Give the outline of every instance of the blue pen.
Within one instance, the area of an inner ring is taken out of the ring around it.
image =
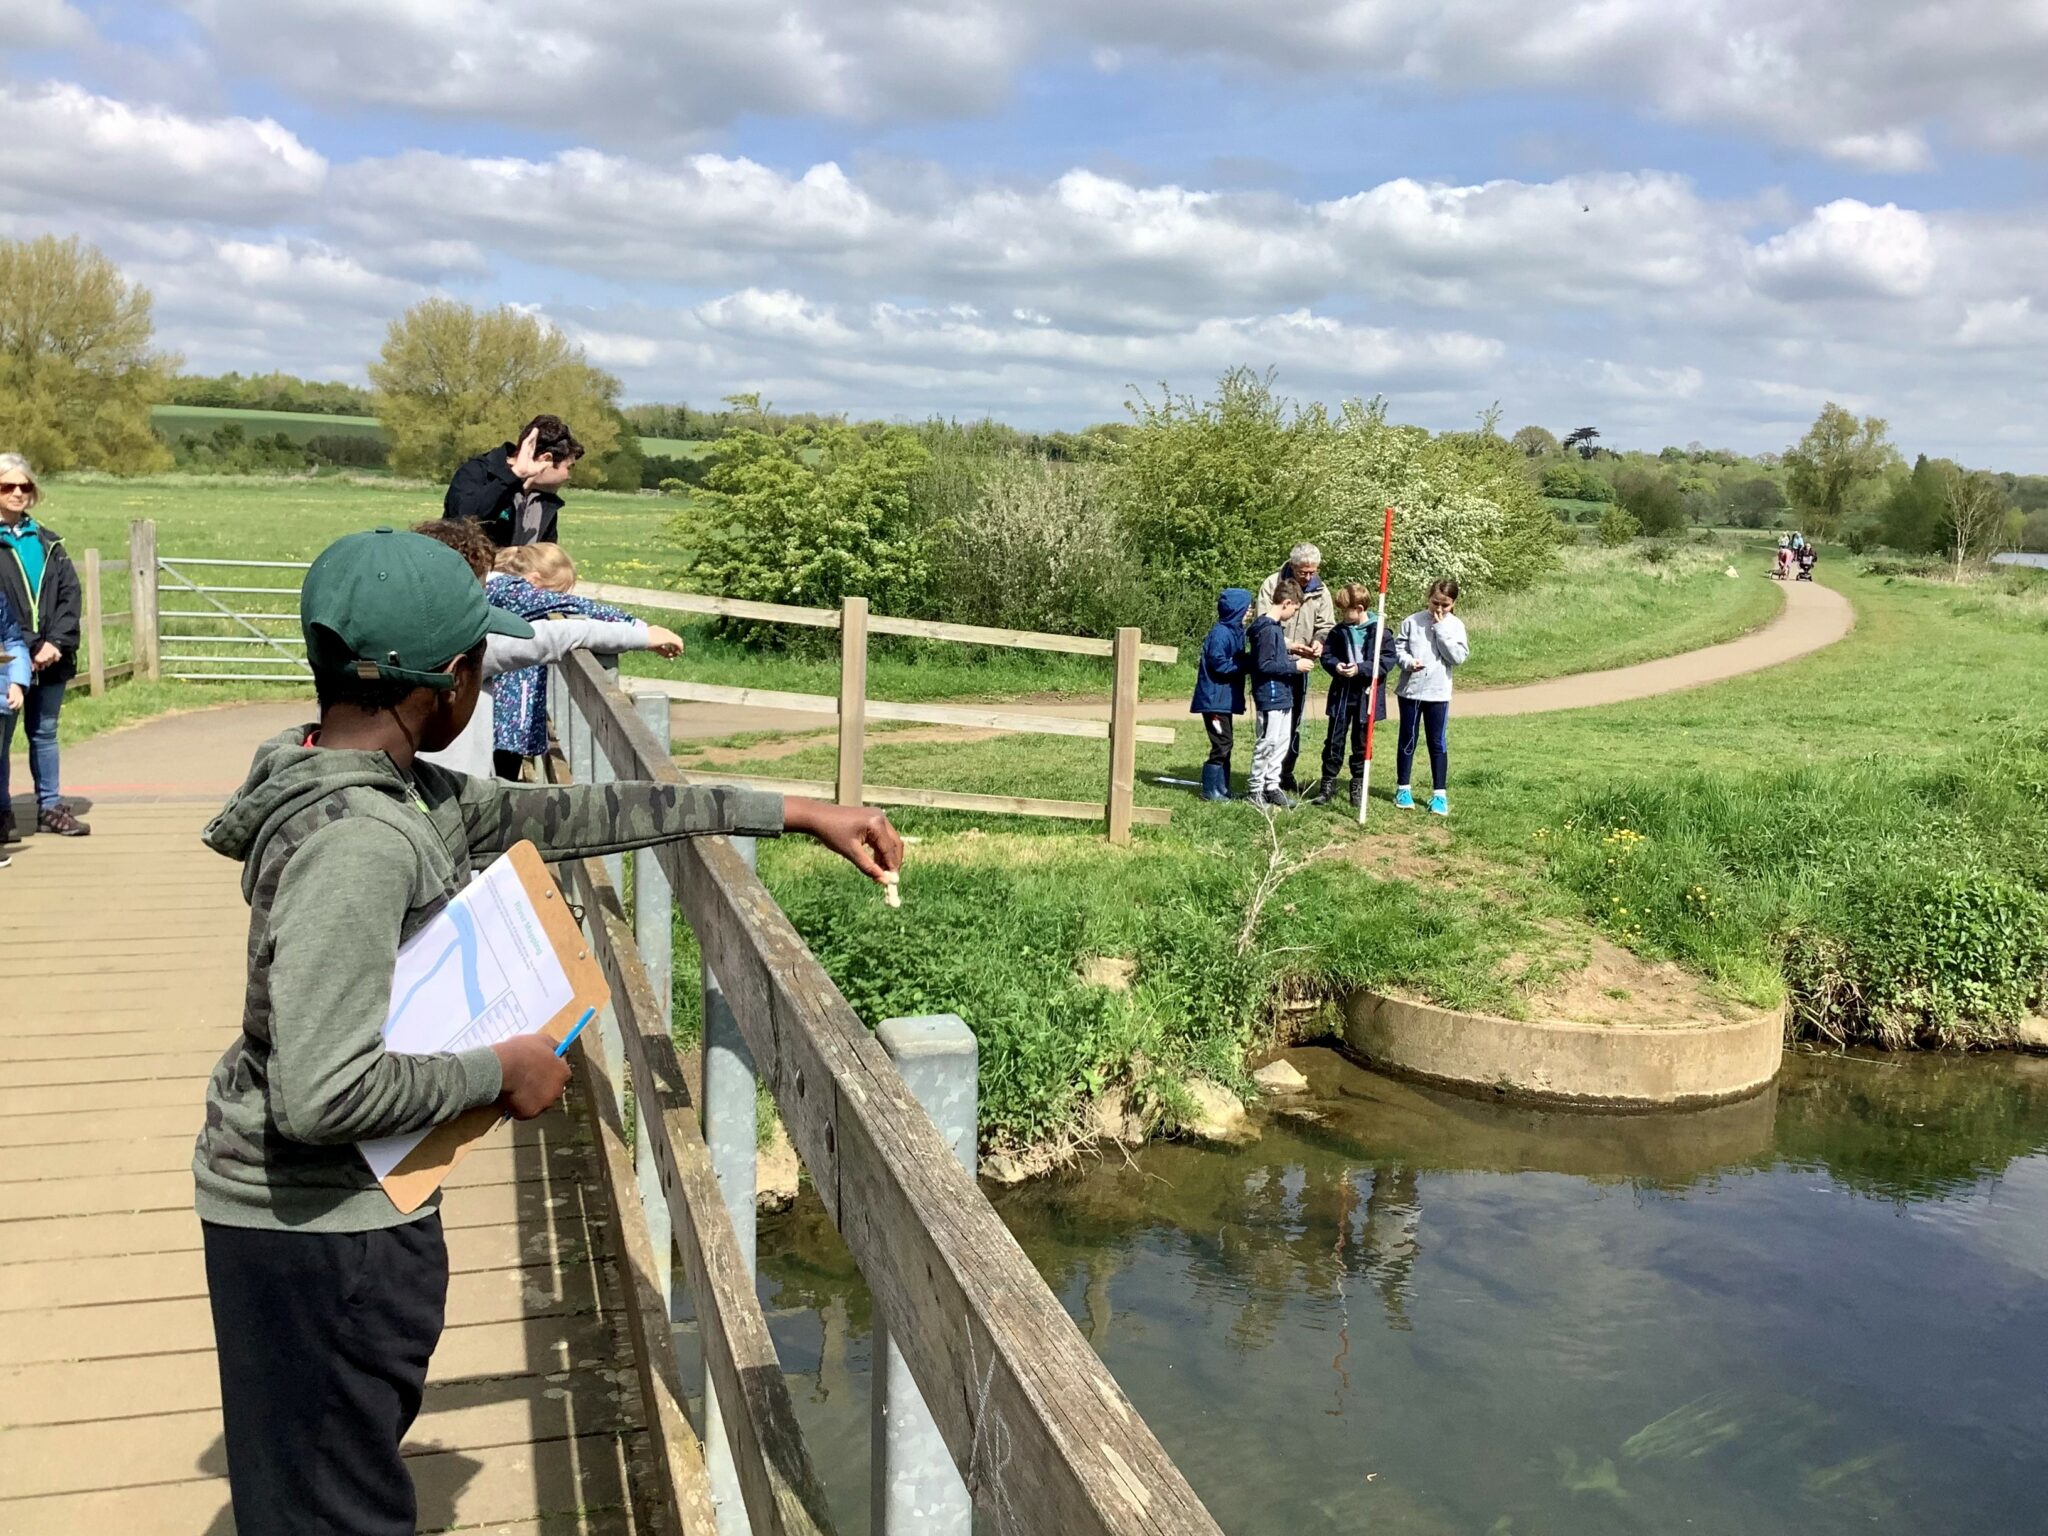
[[[583,1030],[595,1016],[595,1008],[587,1008],[572,1028],[554,1048],[553,1055],[558,1058],[563,1057]],[[508,1110],[501,1117],[501,1124],[512,1119]]]
[[[554,1054],[558,1058],[564,1056],[571,1045],[595,1016],[595,1007],[587,1009],[568,1033],[555,1047]]]

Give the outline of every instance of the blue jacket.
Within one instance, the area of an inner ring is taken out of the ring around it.
[[[1332,680],[1326,699],[1326,714],[1332,719],[1362,719],[1366,697],[1372,685],[1372,655],[1378,616],[1368,614],[1361,645],[1354,648],[1349,624],[1339,624],[1327,637],[1320,664]],[[1398,666],[1391,632],[1379,638],[1381,686],[1374,714],[1376,720],[1387,719],[1386,696],[1393,687]],[[1354,664],[1361,668],[1356,677],[1343,677],[1338,668]]]
[[[1255,706],[1262,712],[1294,709],[1294,682],[1300,671],[1296,657],[1289,651],[1284,627],[1269,615],[1261,615],[1253,620],[1249,630],[1252,651],[1249,669],[1254,682],[1253,695]]]
[[[1217,604],[1218,620],[1204,640],[1190,708],[1190,713],[1242,715],[1245,711],[1245,679],[1248,656],[1244,619],[1253,602],[1250,590],[1232,587],[1221,590]]]
[[[0,652],[8,657],[0,667],[0,711],[6,708],[4,690],[7,685],[18,684],[25,689],[30,686],[33,676],[30,643],[5,596],[0,596]]]

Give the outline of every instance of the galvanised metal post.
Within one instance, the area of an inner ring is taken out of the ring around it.
[[[876,1536],[971,1536],[972,1500],[901,1353],[891,1341],[878,1303],[875,1320],[871,1432],[872,1528]],[[876,1036],[895,1063],[903,1081],[971,1176],[975,1170],[978,1133],[977,1040],[958,1015],[947,1014],[885,1020]]]
[[[756,1185],[757,1179],[756,1066],[718,980],[706,964],[701,967],[703,1035],[703,1130],[713,1168],[749,1277],[756,1273]],[[704,1438],[709,1476],[721,1536],[747,1536],[749,1525],[716,1391],[707,1378],[704,1394]],[[757,867],[757,842],[751,837],[733,837],[730,842],[750,870]]]
[[[655,996],[657,1026],[665,1036],[672,1032],[673,998],[673,895],[669,879],[651,849],[633,856],[634,921],[636,946]],[[673,1241],[667,1202],[661,1189],[647,1126],[650,1107],[642,1105],[635,1117],[635,1159],[638,1183],[654,1249],[660,1295],[671,1298]],[[661,693],[639,693],[632,695],[635,711],[664,747],[669,739],[669,698]]]

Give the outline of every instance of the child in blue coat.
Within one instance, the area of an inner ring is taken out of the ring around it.
[[[26,692],[32,681],[31,651],[27,633],[14,615],[12,607],[5,596],[0,596],[0,760],[9,751],[15,723],[25,706]],[[10,807],[0,800],[0,868],[7,868],[11,861],[5,850]]]
[[[1217,604],[1217,621],[1204,640],[1189,712],[1201,714],[1211,749],[1202,769],[1202,799],[1212,801],[1229,800],[1230,761],[1234,745],[1234,717],[1245,712],[1245,681],[1248,652],[1244,619],[1253,601],[1248,589],[1233,587],[1221,590]]]
[[[1331,631],[1319,662],[1332,679],[1325,704],[1328,722],[1322,754],[1320,780],[1310,797],[1315,804],[1326,805],[1334,797],[1338,772],[1348,736],[1350,745],[1351,806],[1359,809],[1364,791],[1364,762],[1368,709],[1373,720],[1387,719],[1386,692],[1397,666],[1392,635],[1380,633],[1382,628],[1369,606],[1374,593],[1368,587],[1354,582],[1336,594],[1336,605],[1344,621]],[[1374,651],[1379,653],[1380,690],[1373,697]]]

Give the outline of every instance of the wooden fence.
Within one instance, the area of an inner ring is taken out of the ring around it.
[[[107,560],[96,547],[83,550],[76,560],[82,595],[80,658],[88,695],[100,696],[116,681],[138,677],[155,678],[155,631],[154,536],[154,522],[137,521],[130,524],[130,551],[127,558]],[[103,581],[127,575],[130,605],[124,610],[106,611]],[[117,662],[110,658],[109,633],[125,627],[131,632],[128,658]]]
[[[604,1167],[617,1204],[641,1386],[663,1441],[656,1463],[685,1536],[829,1532],[833,1525],[805,1443],[753,1284],[754,1081],[766,1082],[823,1204],[857,1263],[960,1484],[958,1517],[878,1518],[877,1536],[964,1531],[969,1501],[978,1527],[1001,1536],[1206,1536],[1216,1524],[1028,1261],[870,1031],[857,1018],[760,883],[734,839],[678,841],[631,857],[563,866],[614,997],[610,1013],[586,1036],[585,1067],[604,1126]],[[598,660],[580,653],[554,670],[553,715],[575,778],[681,781],[660,726],[666,695],[625,696]],[[704,955],[705,1041],[701,1067],[679,1058],[670,1036],[672,912],[679,905]],[[669,1273],[673,1244],[700,1328],[706,1381],[703,1431],[691,1423],[670,1340]]]
[[[766,708],[836,717],[837,769],[833,783],[683,771],[683,781],[739,783],[853,805],[907,806],[1086,820],[1104,819],[1111,843],[1128,843],[1133,825],[1165,825],[1171,818],[1167,809],[1134,806],[1136,743],[1172,744],[1172,727],[1138,723],[1139,667],[1145,661],[1173,664],[1179,655],[1175,647],[1144,644],[1138,627],[1120,628],[1111,640],[870,615],[866,598],[848,597],[839,609],[808,608],[598,583],[581,583],[578,591],[598,600],[631,607],[840,631],[840,686],[836,695],[808,694],[666,680],[641,683],[685,702]],[[946,725],[1109,741],[1108,783],[1104,803],[981,794],[865,783],[863,771],[867,722],[872,721]],[[865,697],[870,635],[1105,657],[1113,663],[1108,720],[1039,713],[1026,709],[899,703]]]
[[[1174,647],[1144,644],[1139,628],[1121,628],[1112,640],[873,616],[864,597],[849,597],[839,609],[819,609],[585,582],[579,594],[640,610],[740,619],[840,631],[840,686],[833,696],[648,678],[639,684],[685,702],[772,709],[833,717],[837,730],[836,774],[830,783],[683,770],[683,782],[728,782],[858,804],[1104,821],[1110,842],[1128,843],[1134,825],[1167,825],[1169,810],[1134,805],[1137,743],[1172,744],[1173,728],[1138,722],[1139,670],[1142,662],[1174,663]],[[134,631],[133,675],[204,681],[294,681],[306,674],[293,596],[305,562],[206,559],[160,554],[153,521],[132,524],[130,561]],[[1108,741],[1108,760],[1104,799],[1081,801],[866,783],[864,765],[868,721],[929,724]],[[867,697],[868,639],[873,635],[1095,656],[1113,663],[1108,719],[1080,718],[1019,708],[903,703]],[[160,591],[179,606],[160,608]]]

